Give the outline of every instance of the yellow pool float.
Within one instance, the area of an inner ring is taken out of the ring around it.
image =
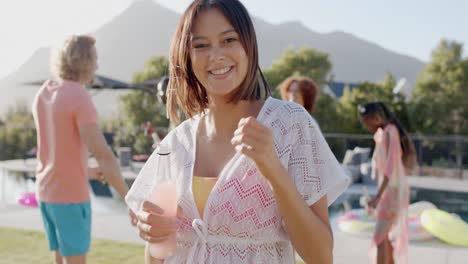
[[[468,247],[468,224],[458,217],[447,212],[437,209],[430,209],[424,211],[421,215],[421,223],[425,229],[431,233],[432,235],[449,244],[459,246]]]

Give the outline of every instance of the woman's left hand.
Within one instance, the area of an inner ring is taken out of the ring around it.
[[[231,143],[234,145],[236,150],[251,158],[256,164],[261,173],[270,181],[273,180],[269,178],[273,175],[277,175],[278,169],[282,167],[276,152],[273,137],[272,131],[266,127],[254,118],[252,117],[247,117],[240,120],[237,128],[234,133],[234,137],[231,139]]]

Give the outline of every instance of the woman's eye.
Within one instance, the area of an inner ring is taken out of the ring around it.
[[[199,43],[201,44],[196,44],[192,46],[196,49],[198,49],[208,47],[208,44],[207,44]]]
[[[225,39],[226,44],[227,43],[231,43],[237,41],[237,39],[235,38],[229,38]]]

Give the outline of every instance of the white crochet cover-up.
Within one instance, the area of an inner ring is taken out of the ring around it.
[[[191,187],[195,155],[195,137],[198,126],[198,116],[184,122],[167,135],[145,164],[126,197],[127,204],[135,212],[140,211],[142,202],[148,199],[154,187],[165,181],[176,182],[179,206],[183,211],[183,217],[177,218],[177,248],[174,256],[166,259],[164,263],[253,263],[257,264],[294,263],[293,248],[284,227],[272,190],[251,159],[241,153],[237,152],[220,173],[219,178],[208,198],[202,220],[197,209]],[[329,206],[347,187],[350,181],[330,149],[319,129],[314,126],[310,115],[300,106],[294,103],[277,100],[270,97],[265,102],[257,118],[263,124],[272,130],[277,154],[307,204],[312,205],[326,194]]]

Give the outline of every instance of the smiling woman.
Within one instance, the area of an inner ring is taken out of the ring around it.
[[[295,104],[270,98],[268,86],[259,67],[257,41],[252,22],[245,7],[238,0],[197,0],[192,3],[182,16],[173,39],[170,55],[170,72],[168,92],[168,112],[173,120],[177,118],[178,108],[190,117],[167,135],[156,150],[138,176],[126,198],[127,203],[139,216],[140,237],[150,243],[166,242],[177,234],[177,247],[173,255],[163,259],[168,263],[294,263],[294,248],[306,262],[331,263],[333,243],[327,208],[344,190],[348,183],[347,178],[318,129],[305,109]],[[160,204],[150,203],[152,190],[169,180],[176,183],[179,211],[176,219],[165,216]],[[146,253],[147,264],[158,260]],[[170,150],[166,156],[159,155],[161,147]]]
[[[233,90],[240,86],[247,72],[248,60],[247,55],[240,41],[239,36],[219,9],[208,9],[195,21],[192,33],[191,48],[191,54],[190,59],[192,63],[195,75],[208,94],[222,96],[233,92]]]
[[[176,114],[177,98],[181,101],[180,107],[191,117],[198,112],[203,112],[208,105],[207,90],[215,92],[211,95],[217,96],[224,93],[228,93],[228,102],[237,102],[241,100],[260,100],[261,92],[259,85],[260,80],[263,84],[265,96],[269,95],[268,87],[259,66],[257,42],[253,25],[248,13],[243,6],[226,8],[226,4],[215,9],[210,9],[206,3],[204,7],[192,4],[182,17],[171,46],[172,66],[174,70],[170,72],[172,81],[169,85],[169,92],[168,114],[174,119],[178,119]],[[197,89],[187,89],[189,85]],[[193,19],[196,15],[200,19]],[[195,100],[199,104],[194,104]]]
[[[221,96],[232,93],[236,88],[240,87],[245,75],[247,74],[248,58],[238,35],[221,11],[217,9],[208,9],[195,21],[192,33],[190,58],[195,75],[201,84],[206,90],[207,94],[211,94],[217,96]]]

